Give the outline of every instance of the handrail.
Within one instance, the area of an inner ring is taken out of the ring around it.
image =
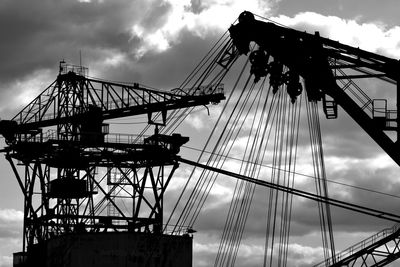
[[[114,133],[112,134],[108,134],[104,135],[104,143],[131,144],[143,144],[145,138],[150,137],[146,135],[129,134],[119,133]],[[42,143],[50,141],[59,141],[59,139],[56,130],[51,129],[42,134],[42,133],[35,135],[30,135],[20,134],[17,138],[19,142],[38,142]],[[91,135],[91,133],[80,133],[77,140],[80,140],[80,137],[87,135]]]
[[[314,267],[322,267],[329,266],[343,259],[348,257],[374,243],[394,233],[400,229],[400,224],[396,224],[391,228],[386,228],[375,234],[367,238],[335,255],[335,256],[327,259],[313,266]]]

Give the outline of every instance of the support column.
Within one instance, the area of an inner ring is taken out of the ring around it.
[[[398,76],[396,82],[397,86],[396,91],[396,106],[397,112],[396,116],[397,116],[396,120],[397,126],[396,124],[397,137],[396,144],[399,145],[400,139],[400,61],[399,59],[397,68],[398,70]]]

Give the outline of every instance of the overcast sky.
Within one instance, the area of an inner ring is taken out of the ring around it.
[[[0,0],[0,118],[9,119],[56,78],[59,61],[63,59],[72,64],[79,64],[79,55],[81,51],[83,64],[88,67],[91,76],[112,80],[137,82],[167,90],[178,86],[215,42],[229,27],[244,9],[297,29],[311,32],[320,31],[321,35],[357,47],[398,59],[400,58],[400,2],[396,0],[266,0],[262,1],[252,0],[174,0],[158,1],[136,0],[100,0],[96,1],[60,0]],[[333,121],[322,120],[328,178],[354,185],[400,196],[400,183],[397,165],[340,109],[340,119]],[[22,233],[22,195],[5,159],[0,158],[0,267],[11,266],[13,252],[21,251]],[[194,266],[208,266],[214,257],[223,220],[214,215],[225,211],[231,191],[222,189],[210,196],[213,205],[206,209],[198,224],[198,232],[194,239]],[[291,240],[289,266],[304,266],[322,257],[318,234],[319,223],[307,216],[314,204],[302,201],[295,206],[294,234]],[[392,224],[390,223],[358,216],[339,210],[334,210],[334,226],[338,247],[342,249]],[[375,208],[399,213],[398,200],[332,184],[332,196]],[[249,218],[249,234],[239,262],[258,267],[256,260],[262,259],[262,241],[257,237],[262,229],[255,219]],[[206,121],[214,118],[202,113],[192,117],[192,121],[187,123],[193,135],[207,133]],[[363,84],[369,88],[372,95],[380,98],[392,95],[380,83]],[[256,199],[254,204],[255,216],[264,209],[261,200],[263,191],[256,191]]]

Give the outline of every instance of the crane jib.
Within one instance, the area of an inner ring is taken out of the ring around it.
[[[293,194],[298,196],[319,202],[327,203],[334,206],[367,215],[379,218],[386,220],[395,222],[400,223],[400,215],[392,214],[394,213],[385,212],[367,207],[346,202],[318,195],[308,192],[304,191],[278,184],[273,183],[258,179],[253,178],[243,175],[203,164],[180,157],[177,157],[177,160],[181,162],[192,166],[201,168],[224,175],[262,186]]]

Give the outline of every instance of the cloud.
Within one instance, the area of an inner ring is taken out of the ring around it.
[[[216,31],[220,33],[226,31],[230,24],[232,24],[243,10],[248,10],[260,13],[264,15],[270,11],[270,4],[266,1],[259,1],[255,0],[243,2],[242,1],[226,0],[221,1],[211,0],[185,1],[173,0],[169,0],[160,3],[142,17],[141,22],[132,28],[134,35],[138,36],[144,41],[138,51],[140,56],[150,50],[163,51],[180,41],[179,35],[183,30],[187,30],[202,38]],[[156,17],[156,23],[153,22]]]
[[[135,40],[130,34],[129,27],[140,10],[141,1],[135,1],[135,6],[129,1],[120,0],[114,1],[96,1],[85,3],[75,1],[63,0],[56,3],[50,0],[40,1],[12,1],[8,0],[1,3],[0,14],[0,30],[6,36],[0,45],[3,52],[0,57],[0,61],[8,63],[0,65],[0,82],[8,82],[41,68],[51,68],[59,60],[63,58],[77,59],[80,49],[84,54],[84,59],[91,60],[100,57],[108,51],[129,51]]]
[[[239,251],[235,264],[235,266],[263,266],[264,251],[265,251],[263,238],[259,235],[258,237],[246,239],[242,240],[242,244]],[[288,245],[288,266],[300,267],[305,266],[309,266],[322,260],[323,258],[323,252],[322,247],[313,247],[306,245],[299,244],[294,242]],[[193,251],[194,249],[194,259],[196,263],[196,266],[211,266],[215,261],[220,243],[215,242],[216,238],[215,236],[205,235],[200,235],[196,233]],[[279,249],[279,243],[274,245],[273,263],[277,263],[277,252]]]
[[[52,72],[46,69],[38,69],[32,73],[22,78],[19,78],[12,83],[8,85],[7,90],[2,91],[2,96],[0,99],[0,110],[4,119],[3,115],[9,113],[13,113],[9,116],[15,116],[15,109],[21,109],[30,102],[48,86],[50,85],[50,82],[44,82],[55,80]],[[1,83],[0,85],[0,89],[6,89],[1,87]]]
[[[0,212],[0,239],[7,238],[21,238],[23,215],[22,211],[18,211],[13,209],[1,209]]]
[[[315,31],[319,31],[321,35],[343,43],[373,52],[396,58],[400,58],[400,26],[388,27],[384,23],[370,22],[359,23],[356,19],[343,19],[336,16],[326,16],[312,12],[301,12],[291,18],[283,15],[278,16],[272,19],[293,28],[310,32]]]
[[[0,267],[9,267],[13,266],[13,257],[11,256],[0,256]]]
[[[288,264],[291,266],[309,266],[313,263],[317,263],[323,259],[323,251],[322,247],[315,247],[305,246],[300,244],[294,243],[288,245]]]
[[[56,3],[50,0],[38,1],[22,0],[18,1],[6,0],[0,4],[0,29],[5,37],[0,45],[2,52],[0,59],[4,63],[0,65],[0,83],[6,83],[22,77],[38,69],[51,69],[59,59],[77,60],[80,49],[83,53],[83,63],[89,65],[106,61],[118,55],[120,63],[123,58],[131,62],[151,51],[161,52],[179,43],[182,39],[181,33],[189,32],[204,39],[215,31],[219,33],[226,30],[229,26],[244,9],[262,10],[263,15],[269,10],[268,4],[254,0],[243,3],[239,1],[196,1],[182,1],[174,0],[160,1],[128,0],[106,1],[83,1],[63,0]],[[195,6],[203,6],[201,13]]]
[[[0,210],[0,222],[5,223],[12,223],[21,222],[23,218],[23,213],[20,211],[19,211],[12,209],[2,209],[4,210]]]
[[[0,267],[12,267],[12,253],[20,251],[22,248],[22,232],[23,212],[13,209],[0,209]]]
[[[211,46],[244,9],[260,10],[265,15],[269,10],[269,2],[254,0],[245,2],[230,0],[191,1],[187,0],[144,1],[146,0],[88,1],[63,0],[56,3],[50,0],[38,1],[21,0],[17,1],[5,0],[0,5],[0,30],[5,37],[0,45],[2,51],[0,58],[0,91],[1,99],[12,99],[17,89],[19,95],[34,95],[38,90],[31,85],[39,84],[42,90],[55,79],[57,72],[57,62],[62,59],[75,64],[79,63],[79,52],[82,52],[83,65],[89,67],[89,75],[111,80],[138,82],[167,90],[178,86],[184,78]],[[9,102],[2,106],[3,110],[13,105]],[[54,78],[48,76],[49,71]],[[19,102],[19,107],[24,103]]]
[[[219,248],[219,244],[216,236],[204,235],[199,234],[195,234],[195,239],[193,251],[194,251],[194,256],[195,266],[211,266],[214,264],[217,254]],[[249,266],[253,267],[258,266],[262,263],[264,249],[261,240],[252,240],[249,242],[244,241],[241,246],[240,251],[237,257],[235,266]]]
[[[56,78],[59,60],[64,59],[73,63],[79,63],[79,50],[83,55],[83,64],[91,65],[96,62],[105,62],[105,66],[121,61],[120,57],[130,52],[140,40],[131,35],[130,27],[138,16],[140,8],[147,1],[128,1],[124,0],[81,2],[70,0],[64,0],[55,2],[50,0],[38,1],[31,1],[23,0],[17,1],[7,0],[0,3],[0,30],[4,37],[0,45],[1,52],[0,59],[0,102],[2,111],[19,108],[40,91],[44,89]]]

